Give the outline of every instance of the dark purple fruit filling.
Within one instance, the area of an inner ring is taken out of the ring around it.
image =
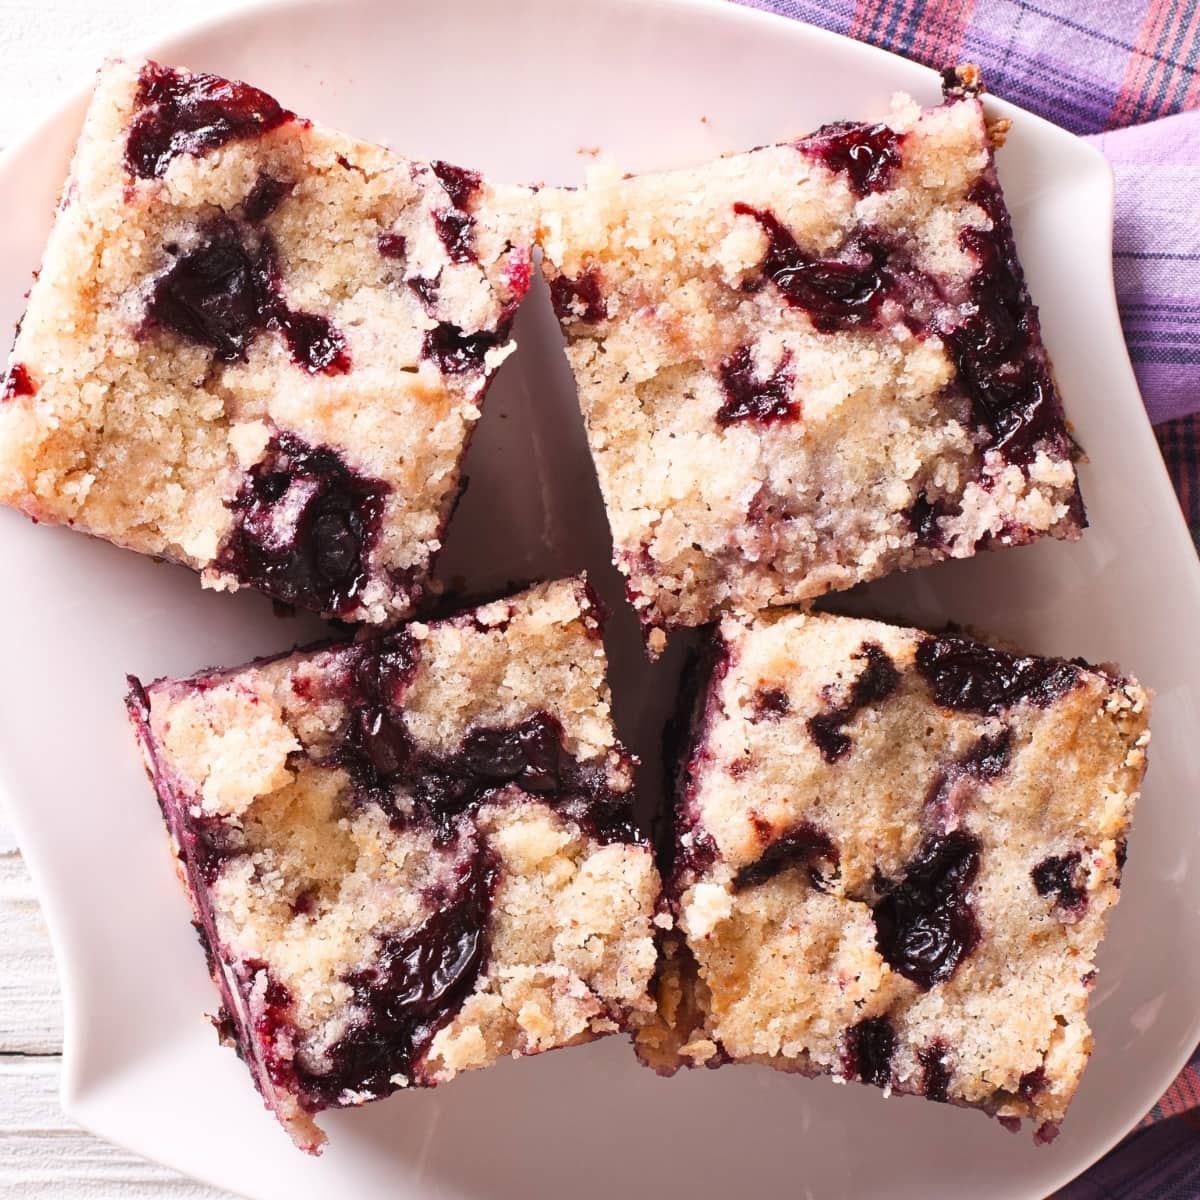
[[[827,763],[833,763],[848,754],[852,745],[851,739],[843,731],[861,709],[880,702],[889,696],[899,684],[900,676],[892,660],[877,643],[864,643],[852,657],[855,660],[866,660],[867,665],[856,679],[845,702],[829,711],[810,718],[807,724],[809,734]]]
[[[135,103],[142,111],[133,119],[124,155],[129,172],[140,178],[163,177],[171,161],[180,154],[197,156],[231,141],[257,137],[294,118],[294,114],[280,106],[274,98],[256,88],[208,74],[187,75],[151,62],[141,72]]]
[[[295,185],[291,182],[280,180],[262,173],[259,177],[251,191],[243,202],[242,211],[245,220],[252,223],[259,223],[276,210],[285,198],[290,195]]]
[[[918,1059],[922,1067],[922,1091],[926,1098],[943,1103],[947,1102],[950,1071],[945,1062],[947,1048],[941,1042],[936,1042],[918,1051]]]
[[[1081,915],[1087,904],[1086,871],[1082,869],[1082,854],[1077,850],[1062,856],[1050,856],[1038,863],[1031,871],[1032,880],[1039,895],[1053,897],[1054,906],[1072,916]]]
[[[660,866],[661,873],[668,878],[679,878],[686,874],[693,878],[702,877],[719,858],[719,848],[710,834],[702,828],[694,827],[686,831]]]
[[[550,291],[553,308],[560,321],[580,320],[590,323],[596,323],[607,318],[607,307],[601,288],[599,272],[595,266],[589,266],[579,278],[575,279],[560,275],[550,282]]]
[[[267,1057],[268,1070],[276,1086],[289,1086],[296,1076],[290,1061],[272,1052],[281,1030],[285,1030],[289,1024],[289,1012],[293,1003],[293,997],[286,987],[270,976],[267,964],[259,959],[246,960],[238,972],[246,989],[252,987],[260,975],[266,975],[267,981],[262,993],[261,1005],[253,1023],[253,1031],[258,1041],[270,1048]]]
[[[790,829],[768,847],[757,861],[740,869],[735,877],[733,885],[735,892],[766,883],[782,872],[793,869],[805,869],[813,885],[823,891],[829,878],[837,873],[840,860],[839,851],[829,836],[809,823],[802,821]]]
[[[860,197],[886,189],[902,160],[900,149],[904,137],[884,123],[873,124],[841,122],[823,126],[813,135],[796,144],[798,148],[822,162],[830,170],[847,174],[852,192]]]
[[[424,308],[428,311],[433,309],[437,302],[440,282],[440,271],[438,277],[434,278],[415,276],[406,280],[407,285],[420,300]]]
[[[633,818],[631,795],[610,788],[603,764],[581,764],[566,752],[561,724],[547,713],[539,713],[512,729],[478,729],[467,737],[457,758],[439,764],[440,770],[429,773],[427,786],[418,789],[437,813],[455,807],[466,796],[471,807],[487,798],[498,789],[512,784],[552,805],[566,819],[575,822],[605,843],[639,841],[641,836]]]
[[[33,396],[37,390],[37,386],[24,363],[16,362],[11,365],[4,379],[2,391],[0,391],[0,402],[20,397]]]
[[[150,321],[212,348],[218,358],[227,362],[243,360],[252,339],[266,327],[273,296],[261,263],[248,251],[232,222],[221,220],[207,227],[205,241],[177,259],[156,283],[146,312]]]
[[[1025,286],[1008,216],[997,184],[981,179],[971,188],[967,199],[983,208],[993,223],[991,230],[963,229],[959,243],[979,264],[968,284],[968,297],[933,319],[932,328],[942,339],[955,366],[960,388],[970,403],[974,424],[986,433],[986,447],[1001,450],[1007,460],[1027,466],[1042,449],[1058,460],[1074,456],[1059,400],[1043,353],[1036,313]],[[769,247],[761,268],[789,303],[806,311],[821,332],[875,326],[882,301],[905,279],[908,287],[936,295],[936,281],[893,261],[891,249],[867,228],[856,231],[833,259],[814,259],[801,249],[788,229],[772,213],[736,202],[734,212],[755,218],[768,236]],[[828,138],[800,144],[808,152],[820,155],[834,169],[846,169],[858,194],[885,187],[899,159],[894,132],[884,126],[828,126]],[[919,319],[912,327],[921,334],[927,329]],[[917,527],[923,515],[918,511],[912,523]],[[755,291],[754,280],[745,289]]]
[[[997,184],[980,179],[966,197],[983,208],[992,221],[992,230],[964,229],[960,236],[960,245],[974,257],[979,265],[969,284],[969,296],[950,323],[937,329],[956,367],[959,383],[971,401],[974,422],[988,432],[988,447],[1001,450],[1008,461],[1029,465],[1040,448],[1059,459],[1072,457],[1072,446],[1066,433],[1061,406],[1043,354],[1034,307],[1028,295],[1017,256],[1010,221]]]
[[[442,185],[455,208],[466,211],[482,183],[481,176],[472,170],[456,166],[436,159],[429,166]]]
[[[886,1018],[880,1017],[862,1020],[846,1031],[842,1069],[846,1078],[857,1079],[881,1088],[889,1085],[891,1076],[891,1066],[896,1040],[894,1030]]]
[[[1031,1101],[1044,1088],[1046,1080],[1044,1066],[1039,1066],[1021,1077],[1018,1086],[1018,1096],[1027,1101]]]
[[[469,215],[455,209],[435,210],[433,217],[436,231],[451,260],[457,263],[474,261],[473,235],[474,219]]]
[[[302,1101],[310,1109],[336,1104],[344,1092],[357,1092],[379,1097],[396,1090],[395,1075],[410,1077],[439,1030],[459,1011],[486,965],[490,946],[487,929],[500,868],[483,842],[476,842],[472,853],[459,865],[453,893],[442,901],[440,909],[415,928],[384,938],[376,961],[370,968],[344,977],[353,990],[356,1018],[347,1033],[326,1051],[331,1068],[318,1074],[298,1067]]]
[[[990,782],[996,780],[1007,770],[1011,757],[1011,730],[1005,729],[994,736],[982,736],[976,744],[955,766],[960,773],[982,782]]]
[[[971,798],[972,790],[963,786],[965,780],[973,780],[977,783],[990,783],[1002,776],[1007,769],[1011,758],[1011,730],[1005,729],[994,736],[984,736],[964,755],[938,773],[927,795],[925,820],[927,824],[943,830],[956,829],[966,802]]]
[[[405,628],[352,648],[342,697],[351,708],[350,723],[336,754],[359,784],[372,793],[383,793],[386,779],[402,770],[412,756],[413,746],[401,716],[404,695],[416,671],[419,652],[415,641]]]
[[[471,201],[481,185],[481,177],[475,172],[436,160],[430,166],[449,197],[452,207],[434,210],[433,217],[436,230],[451,260],[457,263],[475,261],[473,238],[474,218],[467,212]]]
[[[220,817],[207,815],[193,816],[189,813],[187,797],[181,797],[160,769],[153,736],[150,731],[150,702],[145,688],[135,676],[129,675],[125,678],[129,689],[125,698],[127,714],[142,748],[147,768],[164,818],[178,847],[179,858],[191,877],[200,879],[206,887],[214,886],[225,860],[238,851],[235,841],[238,832]],[[203,943],[208,948],[207,936],[198,928]]]
[[[271,1083],[281,1090],[293,1092],[297,1089],[298,1073],[288,1047],[283,1046],[290,1038],[293,998],[289,990],[270,975],[268,966],[262,959],[252,958],[235,964],[240,988],[244,995],[253,992],[262,976],[267,978],[253,1020],[247,1031],[262,1050],[262,1058]],[[229,1038],[243,1061],[254,1062],[258,1055],[248,1058],[238,1039],[237,1023],[227,1009],[223,1009],[218,1030],[219,1037]]]
[[[815,327],[822,332],[872,326],[876,323],[879,309],[894,281],[887,267],[889,251],[865,231],[859,231],[846,241],[836,259],[814,259],[801,250],[791,233],[772,213],[739,202],[734,205],[735,214],[753,216],[768,236],[769,246],[760,270],[772,281],[790,304],[807,312]]]
[[[294,435],[280,433],[273,438],[262,460],[252,468],[230,506],[236,524],[215,559],[217,567],[289,604],[336,615],[352,612],[369,577],[368,558],[379,532],[388,485],[355,473],[330,448],[313,448]]]
[[[425,334],[422,346],[423,357],[433,360],[444,374],[459,374],[482,370],[487,352],[504,341],[508,332],[506,327],[469,334],[453,324],[442,322],[434,329]]]
[[[718,369],[725,398],[716,415],[717,422],[723,427],[746,419],[766,424],[797,419],[800,414],[800,405],[792,396],[794,377],[789,367],[791,355],[787,352],[774,372],[763,378],[756,376],[751,346],[743,345],[721,363]]]
[[[778,720],[790,711],[790,700],[787,692],[780,688],[769,688],[759,687],[754,694],[752,702],[753,711],[752,722],[773,721]]]
[[[214,886],[228,858],[240,851],[234,841],[234,828],[220,817],[181,815],[181,819],[173,828],[179,847],[180,858],[186,867],[197,874],[207,887]]]
[[[923,639],[916,652],[916,665],[932,689],[935,701],[940,707],[988,715],[1023,701],[1042,708],[1048,707],[1080,683],[1080,669],[1070,663],[1044,658],[1022,657],[956,636],[942,636]]]
[[[655,823],[656,855],[661,877],[668,882],[668,895],[678,896],[684,877],[702,877],[719,858],[719,848],[700,820],[694,804],[698,774],[708,756],[704,747],[717,706],[717,684],[729,671],[731,658],[728,646],[714,627],[698,644],[689,648],[677,685],[675,704],[662,733],[663,792],[675,802],[664,807]]]
[[[318,314],[291,311],[284,309],[278,319],[278,326],[283,334],[293,361],[313,374],[345,374],[350,370],[351,362],[343,335],[329,319]]]
[[[930,499],[926,491],[921,490],[910,507],[901,513],[906,520],[910,529],[915,535],[918,546],[935,552],[944,553],[948,548],[948,543],[941,529],[940,522],[943,518],[952,517],[960,511],[957,506],[948,503],[940,498]]]
[[[351,362],[344,337],[328,318],[291,309],[283,297],[281,271],[275,244],[269,234],[263,234],[259,243],[257,257],[264,284],[269,289],[264,308],[268,328],[282,332],[294,362],[312,374],[345,374],[350,370]]]
[[[978,838],[960,829],[947,835],[927,838],[905,869],[904,877],[896,884],[877,877],[876,886],[882,894],[874,906],[877,948],[893,969],[925,990],[948,980],[977,944],[981,933],[967,897],[978,871],[981,848]]]
[[[272,239],[264,233],[253,245],[232,221],[220,218],[206,226],[202,242],[178,258],[156,281],[146,312],[148,325],[168,328],[190,340],[210,347],[221,361],[243,362],[254,338],[266,330],[279,330],[286,339],[292,359],[311,373],[344,374],[351,366],[343,335],[324,317],[291,310],[282,296],[279,264]]]
[[[401,259],[405,256],[407,249],[407,242],[405,236],[394,232],[386,231],[380,233],[377,238],[377,248],[382,257],[393,259]]]
[[[574,821],[604,843],[641,841],[633,815],[633,795],[610,788],[603,763],[581,763],[566,752],[563,728],[554,716],[540,711],[514,727],[481,727],[467,733],[457,753],[441,755],[420,748],[413,742],[403,718],[402,694],[415,666],[415,652],[410,641],[400,642],[397,635],[358,648],[359,657],[350,686],[351,719],[333,758],[348,771],[363,796],[383,808],[398,828],[417,822],[432,826],[440,842],[450,841],[459,829],[461,820],[511,785],[549,804],[567,820]]]

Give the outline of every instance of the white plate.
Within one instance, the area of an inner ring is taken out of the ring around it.
[[[199,1016],[215,1002],[121,705],[124,671],[147,677],[236,662],[310,636],[313,622],[276,620],[261,597],[203,594],[189,573],[0,513],[0,627],[7,629],[0,707],[0,780],[43,899],[59,958],[66,1009],[65,1110],[82,1124],[117,1143],[256,1200],[371,1200],[376,1197],[552,1197],[790,1195],[1041,1197],[1096,1159],[1147,1111],[1200,1038],[1200,822],[1196,818],[1200,572],[1135,387],[1117,320],[1110,273],[1111,176],[1100,155],[1066,133],[996,101],[992,110],[1017,119],[1000,170],[1068,409],[1092,461],[1081,473],[1093,526],[1081,543],[1004,551],[873,585],[854,600],[861,609],[927,621],[969,621],[1042,651],[1118,660],[1158,690],[1153,764],[1092,1006],[1098,1048],[1059,1141],[1041,1149],[973,1113],[753,1068],[694,1073],[666,1082],[639,1068],[620,1040],[500,1066],[438,1089],[323,1118],[332,1141],[320,1161],[298,1154],[264,1111],[244,1070]],[[663,0],[458,0],[454,3],[276,3],[156,46],[162,59],[251,79],[303,113],[410,152],[478,165],[500,179],[578,182],[588,161],[580,149],[601,146],[629,170],[671,166],[800,133],[825,120],[880,111],[896,88],[936,101],[934,73],[860,44],[733,5]],[[497,384],[470,458],[473,483],[451,538],[447,566],[477,584],[591,566],[614,596],[603,518],[556,329],[541,284],[518,321],[522,347]],[[0,319],[17,318],[82,112],[82,100],[50,120],[0,162]],[[611,632],[620,723],[637,749],[652,751],[673,667],[651,672],[639,658],[628,612],[620,609]]]

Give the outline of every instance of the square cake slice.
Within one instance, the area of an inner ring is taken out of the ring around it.
[[[613,532],[615,557],[655,652],[671,627],[705,624],[727,609],[757,610],[816,596],[897,570],[1049,535],[1073,540],[1085,525],[1070,441],[993,163],[993,137],[978,98],[959,86],[941,106],[925,110],[901,96],[884,121],[828,125],[810,136],[682,170],[624,178],[595,173],[584,190],[541,192],[541,243]]]
[[[128,706],[161,806],[222,1003],[217,1030],[246,1062],[267,1104],[301,1147],[314,1151],[325,1141],[312,1116],[322,1109],[357,1105],[404,1087],[429,1087],[508,1055],[528,1055],[632,1028],[654,1014],[648,988],[657,960],[652,924],[660,887],[652,852],[634,820],[631,761],[614,735],[597,610],[583,581],[556,582],[431,624],[410,623],[384,635],[179,681],[132,682]]]
[[[0,398],[0,500],[41,521],[65,524],[128,548],[188,565],[214,588],[256,587],[285,602],[349,620],[383,622],[409,615],[420,598],[459,486],[459,464],[492,373],[512,349],[510,322],[529,281],[534,221],[525,189],[492,186],[474,173],[445,163],[420,164],[315,125],[252,86],[154,64],[113,62],[101,72]]]
[[[661,1019],[640,1036],[640,1056],[665,1073],[684,1065],[755,1062],[807,1074],[825,1074],[984,1110],[1011,1126],[1031,1117],[1039,1141],[1054,1136],[1093,1048],[1086,1010],[1107,911],[1117,902],[1131,819],[1146,761],[1149,696],[1134,680],[1076,662],[1022,656],[955,635],[938,636],[869,621],[780,610],[758,617],[725,617],[708,648],[708,682],[696,692],[691,747],[682,760],[677,798],[674,866],[667,892],[677,926],[657,984]]]

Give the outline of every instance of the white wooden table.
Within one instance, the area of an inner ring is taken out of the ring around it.
[[[221,1200],[227,1195],[196,1184],[80,1131],[61,1114],[57,1096],[62,1040],[61,1002],[51,949],[31,882],[4,813],[0,808],[0,1200]],[[0,147],[11,143],[86,79],[105,55],[133,52],[153,39],[193,21],[244,6],[244,0],[19,0],[0,0]]]

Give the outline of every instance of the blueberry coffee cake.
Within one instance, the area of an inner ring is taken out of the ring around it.
[[[937,636],[874,622],[780,609],[757,617],[727,616],[710,641],[678,780],[674,859],[666,900],[677,922],[656,983],[661,1018],[638,1036],[642,1059],[667,1074],[682,1066],[753,1062],[983,1109],[1014,1128],[1029,1117],[1043,1142],[1056,1133],[1092,1048],[1086,1010],[1107,910],[1117,902],[1127,835],[1146,760],[1148,695],[1134,680],[1077,662],[1022,656],[953,634]]]
[[[509,324],[529,281],[534,223],[524,189],[493,187],[473,172],[441,162],[413,162],[305,121],[253,86],[149,63],[113,62],[101,72],[0,398],[0,499],[40,521],[63,523],[126,547],[188,565],[216,588],[256,587],[283,601],[350,620],[378,622],[408,615],[420,596],[459,484],[459,463],[492,373],[512,349]]]
[[[633,819],[630,760],[613,734],[598,613],[582,581],[551,583],[437,622],[405,624],[382,636],[145,687],[132,680],[128,703],[222,1000],[217,1030],[247,1063],[265,1100],[301,1147],[315,1151],[325,1139],[312,1118],[321,1109],[361,1104],[404,1087],[431,1086],[507,1055],[531,1054],[631,1028],[654,1013],[648,990],[657,959],[651,923],[660,888],[651,850]]]
[[[622,178],[600,171],[584,190],[541,192],[540,239],[613,532],[615,555],[654,652],[671,627],[703,624],[729,608],[755,610],[812,597],[890,572],[1041,537],[1076,538],[1085,522],[1069,438],[994,168],[992,146],[1003,131],[986,123],[970,69],[939,107],[923,110],[903,96],[881,122],[831,124],[804,138],[684,170]]]

